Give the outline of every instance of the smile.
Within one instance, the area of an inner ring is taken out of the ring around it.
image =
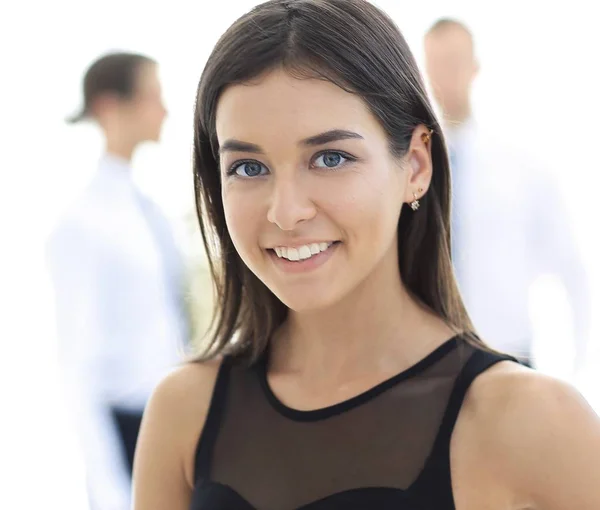
[[[278,246],[267,250],[270,254],[271,259],[280,270],[286,273],[302,273],[309,272],[318,268],[327,262],[337,250],[335,249],[341,244],[338,240],[333,242],[321,242],[309,243],[299,246]]]
[[[319,243],[313,243],[295,247],[285,247],[287,246],[276,247],[273,249],[278,257],[295,262],[309,259],[327,250],[334,242],[321,242]]]

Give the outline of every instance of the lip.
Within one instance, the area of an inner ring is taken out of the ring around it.
[[[273,249],[268,249],[267,252],[276,266],[281,270],[287,273],[302,273],[311,271],[317,269],[328,261],[335,252],[341,243],[339,242],[335,242],[326,250],[305,260],[297,261],[290,261],[282,257],[278,257]],[[284,246],[291,247],[296,247],[294,244]],[[303,244],[298,244],[297,246],[301,246]]]
[[[275,244],[267,247],[272,250],[277,247],[296,248],[296,249],[306,245],[326,243],[328,244],[332,243],[336,243],[339,241],[335,241],[330,239],[328,240],[296,240],[293,242],[279,244]]]

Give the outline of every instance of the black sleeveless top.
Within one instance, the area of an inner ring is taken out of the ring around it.
[[[195,469],[196,483],[190,510],[454,510],[450,468],[450,438],[466,393],[475,378],[495,363],[513,358],[490,353],[468,344],[460,337],[454,337],[411,368],[344,402],[315,411],[301,411],[289,408],[277,399],[268,385],[266,359],[249,368],[238,364],[232,359],[226,359],[220,368],[205,426],[197,448]]]

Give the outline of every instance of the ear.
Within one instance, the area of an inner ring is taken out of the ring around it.
[[[105,92],[97,96],[93,101],[90,108],[93,116],[97,118],[103,117],[107,112],[111,112],[115,110],[120,103],[117,95],[109,92]]]
[[[431,155],[431,137],[434,136],[427,127],[423,125],[419,125],[413,133],[408,151],[405,157],[405,166],[406,170],[409,174],[405,193],[404,202],[410,203],[423,197],[430,185],[433,171]]]

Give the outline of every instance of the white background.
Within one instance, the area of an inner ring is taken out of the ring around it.
[[[46,508],[85,509],[83,477],[80,459],[59,391],[50,294],[43,262],[44,241],[57,217],[88,178],[101,148],[98,134],[92,127],[67,127],[61,120],[80,106],[80,82],[86,66],[102,52],[118,49],[141,51],[160,61],[169,116],[161,146],[144,148],[135,162],[137,179],[178,220],[192,208],[190,151],[195,88],[205,60],[218,37],[234,19],[256,3],[252,1],[186,2],[149,2],[140,0],[58,1],[11,2],[0,8],[0,410],[0,508],[23,509]],[[528,0],[499,2],[382,0],[377,3],[393,16],[421,62],[421,36],[436,18],[452,14],[468,22],[474,33],[482,68],[475,89],[475,110],[483,117],[494,120],[497,130],[520,142],[557,175],[573,216],[573,226],[584,255],[594,292],[594,311],[600,310],[596,296],[600,281],[598,212],[598,116],[600,109],[597,55],[600,43],[590,1],[548,2]],[[532,312],[544,343],[539,353],[545,371],[561,376],[561,358],[568,349],[570,328],[560,288],[547,279],[534,291]],[[591,371],[576,384],[599,410],[600,400]],[[595,319],[592,335],[597,338],[600,324]],[[589,366],[595,366],[600,357],[596,354]]]

